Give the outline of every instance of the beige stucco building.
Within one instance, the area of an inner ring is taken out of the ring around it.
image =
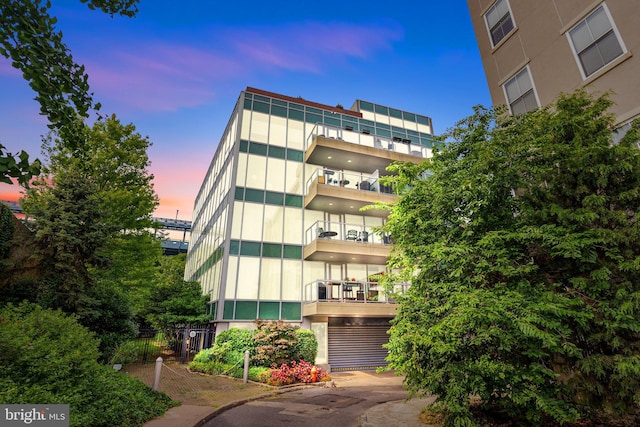
[[[623,126],[640,116],[640,33],[637,26],[640,21],[640,2],[632,0],[467,0],[491,95],[494,105],[506,104],[516,114],[553,102],[561,92],[569,93],[583,86],[591,93],[613,91],[614,109],[618,124]]]

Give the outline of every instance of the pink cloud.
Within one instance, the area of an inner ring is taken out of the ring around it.
[[[225,83],[259,73],[266,69],[308,73],[321,73],[326,67],[334,66],[337,60],[343,61],[352,58],[365,58],[379,51],[390,49],[393,42],[403,38],[402,30],[390,24],[366,24],[305,22],[276,27],[266,27],[243,29],[223,29],[199,40],[201,47],[172,42],[156,41],[130,45],[117,51],[101,51],[101,55],[85,61],[92,86],[99,99],[109,99],[128,106],[149,111],[173,111],[205,104],[212,99],[221,83]]]

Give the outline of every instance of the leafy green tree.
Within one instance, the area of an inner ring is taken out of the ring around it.
[[[48,155],[48,164],[43,169],[43,174],[27,191],[22,203],[25,212],[33,218],[36,241],[40,249],[33,254],[39,258],[44,272],[29,300],[50,308],[60,308],[67,312],[77,314],[81,323],[100,335],[102,351],[108,356],[109,351],[135,333],[131,303],[142,305],[148,294],[148,281],[161,244],[144,228],[152,225],[151,215],[158,201],[152,183],[153,176],[147,170],[149,163],[146,151],[151,142],[134,131],[133,125],[123,125],[113,115],[95,123],[93,127],[83,129],[86,139],[85,151],[72,151],[59,134],[53,133],[45,139],[44,147]],[[125,259],[145,261],[136,268],[126,263]]]
[[[11,60],[14,67],[21,70],[25,79],[36,93],[36,99],[41,107],[41,113],[49,118],[50,128],[59,130],[72,149],[82,148],[81,140],[75,132],[78,128],[77,116],[87,117],[90,109],[99,108],[99,104],[94,104],[89,89],[88,78],[83,65],[77,64],[62,39],[62,33],[55,28],[58,19],[50,15],[51,2],[47,0],[15,0],[0,2],[0,54]],[[93,10],[97,8],[112,16],[116,14],[132,17],[137,11],[138,0],[80,0]]]
[[[184,281],[185,253],[174,256],[160,258],[156,284],[151,290],[146,316],[150,324],[157,329],[171,335],[176,328],[191,324],[207,321],[207,296],[202,295],[201,287],[198,282]]]
[[[632,411],[640,396],[640,280],[640,232],[635,217],[640,200],[640,153],[636,146],[639,135],[638,122],[618,145],[611,145],[614,118],[606,112],[611,102],[605,97],[593,99],[583,92],[561,96],[556,105],[513,118],[481,108],[448,133],[448,143],[429,160],[420,165],[395,164],[397,186],[406,189],[392,209],[386,229],[396,242],[389,267],[400,271],[398,279],[411,280],[412,286],[401,300],[388,345],[390,367],[406,374],[406,383],[412,394],[437,394],[436,407],[445,413],[445,425],[475,425],[469,396],[476,396],[480,410],[504,412],[521,424],[540,424],[552,419],[563,423],[589,414],[591,410],[621,413]]]
[[[83,125],[77,118],[87,118],[91,109],[99,110],[100,104],[93,101],[84,67],[75,62],[68,48],[62,40],[62,32],[56,30],[57,19],[50,14],[51,1],[47,0],[5,0],[0,2],[0,55],[10,59],[14,67],[22,71],[24,78],[36,93],[35,99],[40,105],[41,114],[47,117],[50,129],[56,129],[70,149],[75,150],[82,149],[84,144],[82,129]],[[26,152],[22,151],[18,156],[18,160],[11,154],[5,152],[5,147],[0,144],[0,182],[10,183],[12,178],[16,178],[24,186],[32,176],[38,175],[40,164],[38,160],[30,163]],[[137,12],[137,4],[139,0],[79,0],[92,10],[99,9],[106,14],[133,17]]]

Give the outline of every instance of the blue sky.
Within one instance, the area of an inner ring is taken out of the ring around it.
[[[471,113],[475,104],[490,105],[491,101],[465,0],[384,2],[380,1],[266,2],[237,2],[142,0],[137,18],[109,17],[97,11],[91,12],[78,0],[52,0],[59,27],[76,61],[85,64],[95,99],[102,102],[102,114],[116,114],[123,123],[133,123],[141,134],[148,135],[153,144],[149,151],[156,188],[161,203],[156,215],[190,219],[194,199],[240,91],[249,86],[330,105],[342,104],[348,109],[355,99],[362,99],[432,117],[435,132],[440,133]],[[13,152],[25,149],[33,156],[40,156],[40,135],[47,132],[45,119],[39,116],[33,92],[6,59],[0,57],[0,142]],[[14,198],[19,188],[0,185],[0,199]]]

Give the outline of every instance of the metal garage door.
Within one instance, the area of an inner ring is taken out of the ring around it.
[[[378,367],[387,365],[385,358],[389,352],[382,346],[388,342],[389,338],[387,332],[389,325],[383,326],[375,325],[341,326],[333,326],[329,325],[328,332],[328,359],[332,371],[359,370],[374,369]]]

